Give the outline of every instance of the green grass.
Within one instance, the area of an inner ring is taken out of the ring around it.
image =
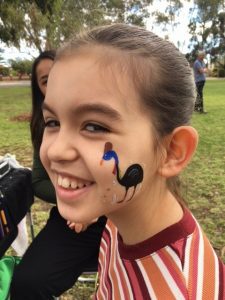
[[[184,185],[184,192],[187,203],[202,226],[217,252],[225,262],[225,256],[222,257],[222,250],[225,249],[225,148],[225,80],[207,80],[204,91],[205,99],[205,108],[209,114],[202,114],[194,113],[192,121],[192,125],[198,130],[200,138],[198,148],[192,161],[182,176],[182,180]],[[8,152],[14,154],[20,163],[26,166],[31,166],[32,162],[32,149],[30,140],[29,121],[18,121],[18,116],[26,116],[30,114],[31,104],[30,91],[29,87],[0,87],[0,156]],[[48,215],[48,205],[38,199],[32,208],[36,233],[42,228]],[[77,299],[89,299],[82,286],[77,285],[60,298],[66,300],[74,299],[75,294]],[[91,287],[88,296],[94,290]]]
[[[194,113],[193,117],[192,124],[197,130],[199,134],[199,144],[195,155],[191,163],[183,175],[183,182],[185,185],[185,196],[192,211],[204,229],[215,248],[220,255],[225,246],[225,164],[225,140],[224,136],[225,132],[225,80],[208,80],[204,89],[205,107],[209,114],[202,114]]]
[[[18,160],[27,165],[31,165],[31,147],[29,127],[29,122],[25,121],[18,121],[14,119],[24,114],[26,118],[30,114],[31,108],[31,102],[30,89],[27,87],[19,87],[0,87],[0,148],[0,155],[7,153],[12,153],[16,154]]]

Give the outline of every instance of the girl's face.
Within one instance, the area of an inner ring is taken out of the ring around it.
[[[53,60],[46,58],[42,60],[38,63],[36,70],[37,82],[40,89],[43,95],[47,94],[46,93],[47,83],[49,73],[51,68],[53,64]]]
[[[55,63],[49,75],[47,92],[43,107],[43,113],[46,126],[41,147],[41,159],[52,181],[56,191],[58,208],[63,217],[68,220],[78,222],[87,222],[102,215],[106,215],[112,218],[127,209],[135,209],[149,198],[154,188],[153,180],[157,177],[157,169],[155,161],[152,125],[148,114],[140,110],[138,97],[127,74],[123,74],[116,69],[109,68],[103,72],[103,66],[99,67],[94,56],[73,56],[61,59]]]

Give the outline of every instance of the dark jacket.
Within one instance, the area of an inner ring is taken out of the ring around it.
[[[56,204],[56,199],[55,190],[53,186],[45,169],[44,168],[40,159],[39,153],[36,151],[34,151],[33,157],[32,178],[32,186],[34,191],[34,195],[39,198],[47,202]]]

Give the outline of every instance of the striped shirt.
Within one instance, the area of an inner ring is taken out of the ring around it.
[[[102,237],[99,258],[99,286],[94,299],[103,300],[147,300],[151,299],[168,300],[173,299],[180,300],[184,299],[197,300],[225,300],[225,267],[218,258],[209,242],[190,212],[185,208],[182,220],[175,224],[169,227],[147,240],[138,244],[130,246],[125,245],[112,222],[108,221]]]

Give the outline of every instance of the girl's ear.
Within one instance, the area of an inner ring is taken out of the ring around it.
[[[187,165],[190,161],[194,153],[198,143],[198,133],[193,127],[189,126],[179,126],[166,138],[164,147],[165,151],[161,166],[159,169],[159,174],[165,178],[169,178],[178,175]]]

